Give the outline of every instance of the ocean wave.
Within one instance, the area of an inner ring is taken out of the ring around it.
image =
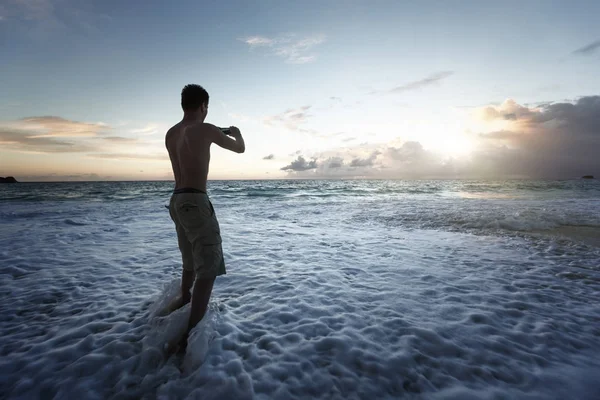
[[[552,201],[478,198],[473,198],[460,201],[453,199],[430,199],[419,201],[395,201],[382,205],[377,200],[365,204],[364,209],[351,216],[349,222],[353,224],[364,224],[372,221],[392,228],[396,227],[404,229],[430,229],[446,231],[493,235],[520,234],[524,233],[560,236],[596,245],[600,236],[600,203],[593,199],[581,200],[577,202],[561,200]]]
[[[329,180],[296,180],[271,181],[208,181],[208,194],[214,197],[232,198],[237,196],[250,197],[275,197],[298,196],[330,197],[334,196],[347,197],[424,195],[437,195],[447,197],[457,197],[518,198],[549,195],[553,196],[600,197],[600,183],[593,181],[570,180],[560,181],[529,180],[525,181],[441,181]],[[51,183],[22,183],[11,186],[0,192],[0,202],[23,202],[68,201],[127,201],[158,197],[163,198],[171,195],[174,183],[167,181],[157,182],[73,182]]]
[[[546,227],[545,232],[575,229],[579,235],[600,226],[599,199],[568,190],[565,196],[532,196],[519,199],[465,198],[432,194],[399,194],[401,190],[418,189],[421,183],[308,182],[284,183],[285,197],[247,199],[245,192],[274,190],[271,185],[229,182],[210,187],[237,188],[236,195],[212,192],[222,230],[225,259],[232,273],[217,279],[206,318],[193,330],[185,356],[165,355],[165,346],[178,341],[188,322],[189,304],[166,316],[161,312],[180,291],[181,261],[175,230],[163,205],[170,185],[115,185],[115,195],[138,199],[89,204],[89,200],[3,203],[0,224],[0,275],[4,286],[0,293],[0,397],[15,398],[337,398],[511,398],[596,398],[600,351],[597,295],[600,288],[600,249],[564,241],[532,240],[521,233]],[[456,193],[463,186],[439,182],[440,193]],[[331,194],[336,201],[300,197],[314,193]],[[82,227],[68,225],[68,221],[90,224]],[[89,193],[95,190],[93,185],[79,188]]]
[[[65,219],[64,222],[65,224],[75,226],[81,226],[88,225],[87,223],[83,222],[76,221],[72,219]]]

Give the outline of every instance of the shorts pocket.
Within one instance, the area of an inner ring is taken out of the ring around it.
[[[190,202],[182,202],[177,207],[177,211],[180,223],[183,227],[189,240],[195,245],[207,245],[220,244],[222,241],[220,235],[220,228],[215,216],[213,207],[209,202],[197,204]]]
[[[202,207],[196,204],[190,202],[186,202],[178,205],[178,213],[183,217],[187,216],[192,219],[197,218],[209,218],[211,215],[211,209],[207,207]]]

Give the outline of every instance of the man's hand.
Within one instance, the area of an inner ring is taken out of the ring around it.
[[[233,137],[236,138],[241,136],[241,132],[240,131],[237,127],[233,126],[230,126],[229,128],[229,132],[228,134]]]
[[[226,149],[233,151],[237,153],[245,153],[245,144],[240,131],[237,127],[231,126],[228,131],[219,129],[213,125],[209,125],[212,127],[210,131],[212,134],[212,141],[219,146]]]

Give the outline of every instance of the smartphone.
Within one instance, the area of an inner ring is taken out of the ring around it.
[[[230,133],[230,128],[219,128],[224,134],[229,135]]]

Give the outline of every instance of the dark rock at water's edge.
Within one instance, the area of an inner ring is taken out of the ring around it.
[[[17,183],[18,181],[13,177],[10,176],[5,178],[1,177],[0,178],[0,183]]]
[[[582,179],[594,179],[594,176],[592,175],[586,175],[582,176]]]

